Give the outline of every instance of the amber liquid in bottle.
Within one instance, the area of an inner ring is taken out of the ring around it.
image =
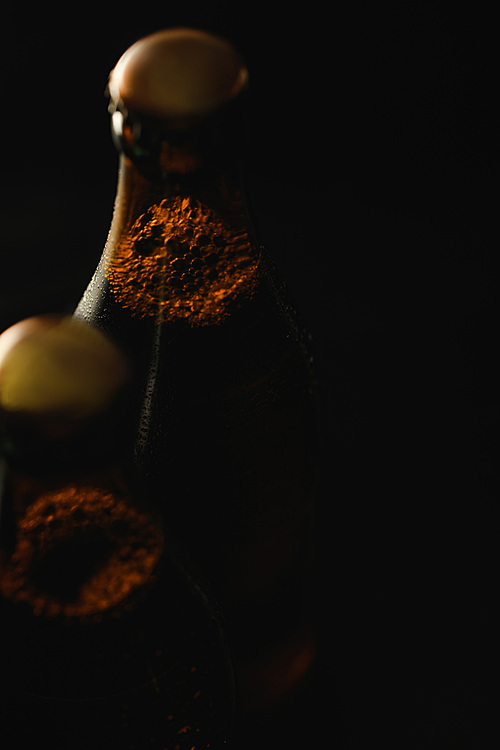
[[[290,692],[307,672],[315,652],[307,594],[307,571],[318,453],[317,408],[307,339],[248,217],[239,171],[232,149],[234,134],[225,119],[208,120],[191,128],[170,130],[155,119],[138,117],[134,122],[118,108],[113,116],[113,128],[122,146],[115,210],[108,241],[97,271],[74,314],[109,333],[129,354],[139,372],[142,389],[137,394],[137,424],[136,459],[152,496],[162,505],[175,530],[212,583],[224,609],[243,704],[250,709],[266,707]],[[153,133],[146,146],[133,133]]]

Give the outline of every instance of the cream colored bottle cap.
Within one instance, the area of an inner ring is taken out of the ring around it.
[[[138,41],[125,52],[110,75],[109,89],[112,100],[122,103],[127,109],[168,120],[179,120],[195,118],[208,114],[237,96],[247,83],[248,75],[247,70],[233,46],[223,39],[203,31],[185,28],[177,28],[160,31]]]
[[[17,323],[2,333],[0,337],[0,411],[43,417],[62,415],[74,419],[84,419],[107,408],[129,377],[128,365],[122,353],[101,333],[84,322],[69,316],[46,315],[26,319]]]

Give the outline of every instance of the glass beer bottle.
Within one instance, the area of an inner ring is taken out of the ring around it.
[[[121,353],[99,332],[72,317],[42,316],[17,323],[0,336],[0,416],[3,477],[0,498],[0,622],[0,734],[2,749],[27,750],[47,743],[55,750],[135,750],[222,748],[231,725],[234,703],[232,668],[218,611],[208,591],[181,558],[157,509],[142,495],[124,451],[129,435],[125,407],[130,371]]]
[[[249,710],[265,708],[288,694],[308,671],[315,649],[306,582],[318,454],[317,403],[308,340],[249,217],[242,184],[242,129],[248,71],[231,44],[206,32],[172,28],[138,41],[121,57],[109,78],[112,131],[120,153],[118,186],[110,234],[97,270],[74,313],[118,340],[141,373],[142,390],[136,393],[137,435],[135,457],[153,496],[167,507],[168,518],[212,583],[225,611],[242,704]]]

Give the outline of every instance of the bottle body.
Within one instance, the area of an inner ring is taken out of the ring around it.
[[[148,187],[123,155],[114,221],[101,263],[75,314],[107,332],[127,350],[139,372],[136,459],[153,497],[168,505],[167,517],[201,568],[207,573],[224,607],[236,662],[250,664],[293,641],[302,643],[304,670],[312,657],[313,647],[304,595],[318,456],[317,407],[306,337],[299,325],[263,249],[255,238],[245,212],[240,190],[228,179],[203,181]],[[150,256],[159,259],[161,272],[148,274]],[[122,292],[127,272],[117,284],[124,266],[128,268],[128,291]],[[144,262],[141,243],[149,253]]]
[[[0,716],[2,747],[23,750],[50,738],[51,748],[106,749],[222,748],[231,726],[234,706],[233,674],[221,618],[210,590],[189,562],[131,466],[126,413],[122,399],[128,400],[128,372],[120,352],[104,337],[77,320],[53,317],[21,322],[0,336],[0,447],[2,451],[0,495],[0,619],[3,628],[0,643]],[[75,356],[78,375],[75,385]]]
[[[148,515],[133,506],[124,495],[87,481],[34,493],[26,505],[26,487],[34,482],[23,482],[23,510],[16,522],[17,536],[12,554],[4,555],[0,569],[0,607],[2,614],[2,673],[1,690],[2,734],[6,747],[32,747],[40,737],[50,737],[53,748],[163,748],[174,739],[179,747],[222,747],[231,721],[232,703],[231,666],[218,616],[201,588],[166,547],[164,537]]]

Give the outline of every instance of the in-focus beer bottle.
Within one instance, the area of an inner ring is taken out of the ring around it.
[[[114,215],[102,259],[75,313],[119,341],[142,374],[142,389],[136,394],[137,414],[136,460],[155,500],[163,504],[174,527],[213,584],[225,610],[242,704],[249,709],[266,707],[287,695],[308,671],[315,650],[307,593],[306,575],[318,457],[317,406],[307,338],[249,218],[242,185],[242,127],[248,73],[232,45],[203,31],[173,28],[140,40],[123,55],[110,75],[109,85],[112,131],[121,155]]]
[[[168,526],[142,493],[123,447],[131,444],[126,407],[129,370],[124,357],[99,331],[72,317],[44,316],[20,322],[0,335],[0,410],[2,450],[0,593],[0,745],[4,750],[24,750],[47,745],[56,750],[146,750],[222,748],[231,727],[234,702],[232,668],[219,615],[211,595],[174,548]]]

